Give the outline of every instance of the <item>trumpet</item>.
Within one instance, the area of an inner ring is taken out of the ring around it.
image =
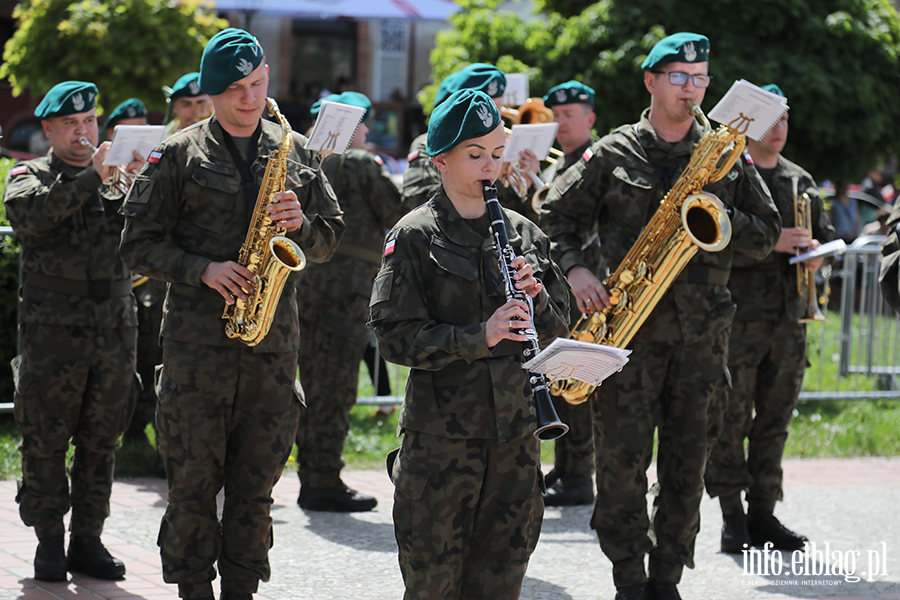
[[[110,174],[101,182],[107,189],[101,192],[101,196],[107,200],[114,201],[122,199],[129,191],[133,183],[136,173],[132,174],[127,171],[124,165],[117,165],[112,167]],[[80,145],[89,146],[95,154],[98,148],[91,143],[87,138],[82,136],[79,140]]]
[[[798,321],[801,323],[826,321],[826,319],[818,305],[814,273],[807,269],[805,263],[797,262],[796,267],[797,289],[799,297],[807,299],[807,309],[805,315]],[[804,193],[798,197],[798,176],[792,176],[792,185],[794,212],[794,226],[812,231],[811,214],[811,202],[808,194]]]

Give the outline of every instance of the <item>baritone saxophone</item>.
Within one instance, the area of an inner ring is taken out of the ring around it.
[[[685,266],[701,248],[708,252],[720,252],[731,240],[732,228],[724,206],[718,198],[702,191],[703,187],[724,177],[740,157],[746,142],[744,135],[751,120],[743,116],[714,130],[697,104],[689,101],[692,113],[702,124],[705,132],[693,152],[688,166],[662,201],[657,210],[617,269],[604,283],[609,295],[610,305],[603,309],[581,317],[567,337],[572,339],[625,348]],[[572,405],[585,402],[596,387],[573,379],[551,383],[551,393],[562,397]]]
[[[306,267],[306,258],[299,245],[285,236],[285,228],[278,227],[268,216],[267,207],[275,202],[275,197],[283,191],[287,172],[287,164],[292,145],[291,127],[272,98],[266,98],[268,110],[278,121],[282,129],[283,139],[269,157],[247,236],[240,251],[238,262],[254,274],[254,289],[247,300],[237,299],[234,304],[226,304],[222,318],[227,320],[226,335],[230,338],[239,338],[250,347],[260,343],[269,331],[285,284],[290,274]]]

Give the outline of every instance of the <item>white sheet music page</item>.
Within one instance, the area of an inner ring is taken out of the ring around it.
[[[162,140],[164,134],[165,126],[141,125],[117,125],[114,130],[111,146],[102,164],[112,166],[125,165],[135,160],[132,152],[137,151],[144,159],[148,158],[149,154]]]
[[[340,154],[346,151],[366,111],[361,107],[326,101],[321,102],[320,109],[312,131],[304,148],[312,150]]]
[[[529,88],[528,75],[521,73],[506,73],[507,84],[503,98],[503,105],[516,107],[524,104],[529,95]]]
[[[741,79],[735,82],[725,95],[708,114],[709,119],[714,120],[722,124],[740,123],[743,119],[750,119],[749,124],[745,133],[749,137],[757,141],[762,140],[789,108],[784,97],[767,91],[745,80]]]
[[[526,150],[531,150],[539,160],[545,160],[555,139],[558,128],[558,123],[542,123],[538,124],[513,125],[502,159],[505,163],[519,160],[519,152]]]
[[[550,381],[568,379],[575,379],[595,386],[623,367],[628,361],[631,350],[563,338],[557,338],[536,357],[524,363],[522,367],[534,373],[544,374]]]

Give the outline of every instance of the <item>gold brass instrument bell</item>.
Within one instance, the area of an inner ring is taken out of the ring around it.
[[[111,173],[103,180],[102,185],[109,189],[100,193],[102,197],[108,200],[113,201],[123,198],[129,191],[137,173],[132,174],[127,171],[124,165],[111,166]],[[80,145],[89,146],[95,154],[98,148],[92,144],[90,140],[82,136],[79,140]]]

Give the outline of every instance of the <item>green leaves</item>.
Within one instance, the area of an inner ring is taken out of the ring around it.
[[[217,17],[207,3],[200,0],[84,0],[77,2],[65,0],[32,0],[18,5],[14,12],[20,26],[4,48],[0,77],[8,77],[17,96],[28,86],[33,94],[40,95],[62,80],[76,79],[94,82],[100,90],[100,102],[108,110],[130,97],[140,98],[150,110],[163,111],[166,103],[160,87],[170,85],[186,72],[198,70],[203,47],[210,37],[228,24]]]
[[[596,90],[597,133],[601,135],[619,125],[636,121],[650,99],[643,85],[640,64],[658,39],[682,30],[706,34],[711,40],[710,71],[714,78],[702,106],[708,111],[737,79],[743,78],[758,84],[776,83],[786,92],[791,109],[790,132],[785,155],[811,172],[819,180],[856,181],[885,156],[896,151],[900,130],[900,21],[889,0],[701,0],[691,3],[669,0],[538,0],[538,19],[526,21],[509,12],[498,11],[495,0],[462,0],[463,10],[452,18],[454,28],[441,34],[432,56],[435,82],[471,62],[490,62],[509,72],[529,72],[532,97],[544,94],[549,87],[570,79],[582,81]],[[427,110],[437,83],[422,94]]]

